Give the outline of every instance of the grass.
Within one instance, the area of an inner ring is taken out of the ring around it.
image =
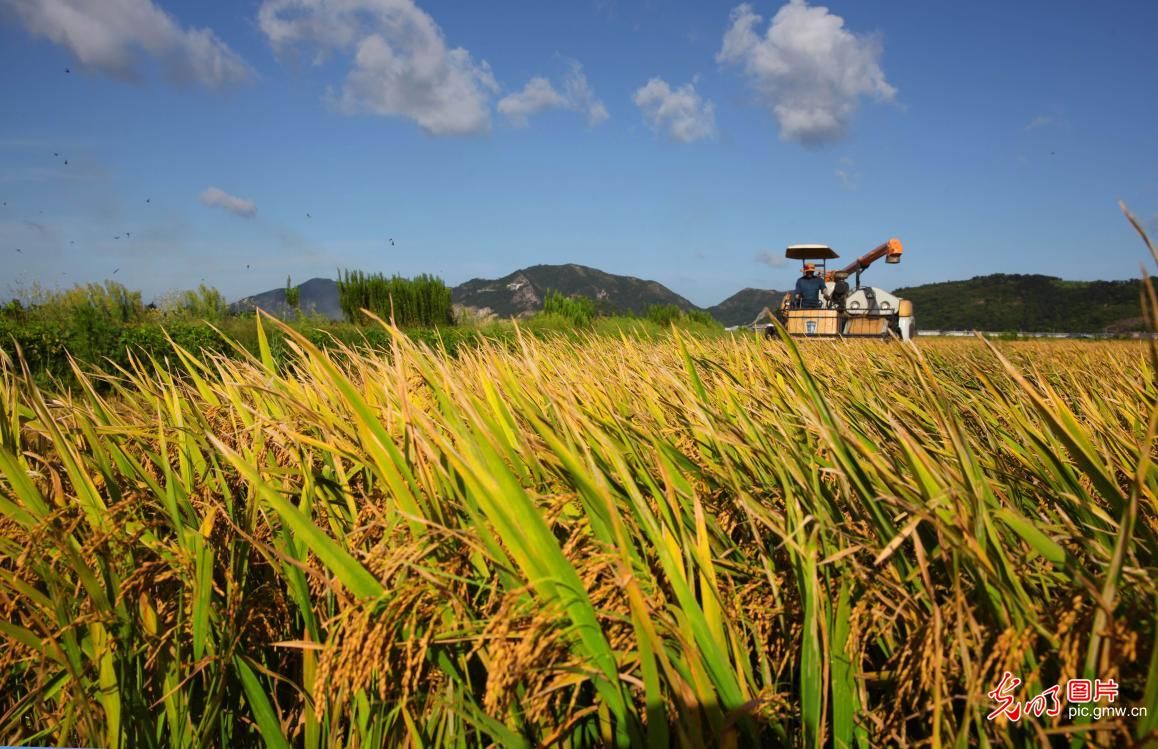
[[[1057,719],[989,723],[989,692],[1006,669],[1022,675],[1027,693],[1084,673],[1118,679],[1125,704],[1139,704],[1156,687],[1154,543],[1158,473],[1152,462],[1158,388],[1147,343],[923,342],[919,350],[871,343],[787,346],[745,337],[522,336],[512,345],[484,341],[452,358],[398,333],[385,352],[321,351],[291,329],[283,330],[293,365],[278,367],[262,326],[256,356],[198,356],[178,349],[189,377],[173,377],[164,365],[142,360],[105,375],[77,372],[78,391],[49,396],[7,359],[0,372],[0,742],[114,746],[676,745],[1039,745],[1043,735],[1074,730]],[[1105,744],[1138,740],[1151,724],[1102,723],[1074,735]]]

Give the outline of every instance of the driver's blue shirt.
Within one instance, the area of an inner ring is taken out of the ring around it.
[[[812,277],[804,276],[797,280],[795,288],[795,294],[799,296],[801,301],[801,306],[805,308],[821,308],[820,297],[821,290],[826,286],[824,280],[818,276],[814,275]]]

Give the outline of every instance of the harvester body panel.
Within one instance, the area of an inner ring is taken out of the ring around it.
[[[791,245],[786,252],[786,258],[804,261],[809,272],[815,267],[810,261],[819,260],[821,277],[825,279],[824,304],[819,308],[807,308],[792,293],[786,294],[775,316],[791,336],[805,338],[869,338],[910,340],[917,331],[911,303],[883,289],[860,285],[861,274],[877,260],[883,259],[890,264],[900,263],[904,247],[898,239],[893,238],[875,248],[840,270],[826,271],[827,261],[840,256],[827,245]],[[834,293],[838,280],[848,292],[841,298]],[[765,308],[751,326],[758,329],[761,318],[772,313]],[[848,289],[845,279],[855,274],[856,289]],[[765,326],[766,335],[774,335],[774,329]]]

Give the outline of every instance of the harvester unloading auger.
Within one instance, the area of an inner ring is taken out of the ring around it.
[[[791,336],[798,337],[851,337],[888,339],[894,336],[906,341],[916,334],[912,303],[908,300],[900,299],[884,289],[861,285],[861,274],[876,261],[882,258],[889,264],[899,264],[904,248],[898,239],[892,238],[839,270],[827,270],[827,261],[840,256],[827,245],[794,245],[787,247],[786,258],[802,261],[805,266],[819,264],[819,275],[825,280],[824,292],[817,306],[808,306],[808,301],[798,298],[793,291],[786,294],[779,309],[775,313],[765,307],[751,325],[758,329],[762,319],[776,317]],[[776,335],[771,325],[764,326],[766,335]],[[855,287],[849,288],[847,281],[850,275],[855,277]]]

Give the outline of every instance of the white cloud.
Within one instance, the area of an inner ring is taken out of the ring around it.
[[[257,211],[254,201],[233,196],[218,188],[210,186],[200,194],[200,199],[203,204],[221,208],[236,215],[247,218],[253,217]]]
[[[582,67],[578,62],[572,61],[570,65],[571,69],[565,81],[565,95],[571,106],[586,114],[588,126],[595,126],[609,119],[609,114],[603,102],[596,97],[583,72]]]
[[[861,175],[855,169],[855,163],[851,158],[845,157],[839,160],[838,166],[834,173],[843,188],[850,191],[856,191],[859,187]]]
[[[570,69],[563,83],[563,92],[559,92],[548,79],[538,76],[531,78],[521,91],[507,95],[498,102],[497,108],[517,127],[527,127],[529,117],[550,109],[564,109],[584,113],[589,126],[595,127],[610,118],[604,103],[597,98],[584,73],[581,64],[572,60],[569,64]]]
[[[742,67],[762,102],[771,109],[779,125],[781,138],[807,145],[816,145],[837,140],[847,132],[862,96],[869,96],[881,101],[892,101],[897,90],[887,82],[880,64],[882,46],[878,37],[855,34],[845,29],[843,19],[822,6],[810,7],[805,0],[791,0],[777,12],[764,36],[757,33],[763,18],[755,13],[750,5],[743,4],[733,9],[717,62]]]
[[[555,90],[550,81],[542,77],[534,77],[527,82],[522,91],[508,95],[498,102],[497,108],[503,114],[516,126],[525,127],[528,123],[528,117],[546,110],[564,106],[565,102],[564,98]]]
[[[756,256],[756,261],[774,268],[782,267],[786,265],[787,261],[782,252],[776,252],[769,250],[760,251]]]
[[[29,33],[44,37],[69,50],[81,66],[112,76],[127,80],[139,80],[141,56],[148,56],[162,63],[170,80],[179,83],[193,83],[211,88],[219,88],[251,81],[256,75],[246,62],[207,28],[182,29],[172,17],[149,0],[0,0],[0,10],[8,10],[18,18]]]
[[[490,129],[489,100],[498,88],[487,62],[476,62],[466,49],[448,47],[440,26],[411,0],[264,0],[258,15],[260,27],[277,53],[282,55],[300,46],[315,48],[315,62],[321,62],[330,51],[353,53],[353,66],[334,101],[341,110],[349,114],[366,112],[411,119],[430,135],[468,135],[486,132]]]
[[[1053,124],[1057,121],[1053,116],[1047,115],[1039,115],[1029,122],[1024,129],[1028,131]]]
[[[703,100],[695,90],[694,80],[674,90],[663,78],[655,77],[635,92],[632,100],[642,111],[652,126],[665,132],[676,141],[687,143],[714,136],[715,131],[714,103]]]

